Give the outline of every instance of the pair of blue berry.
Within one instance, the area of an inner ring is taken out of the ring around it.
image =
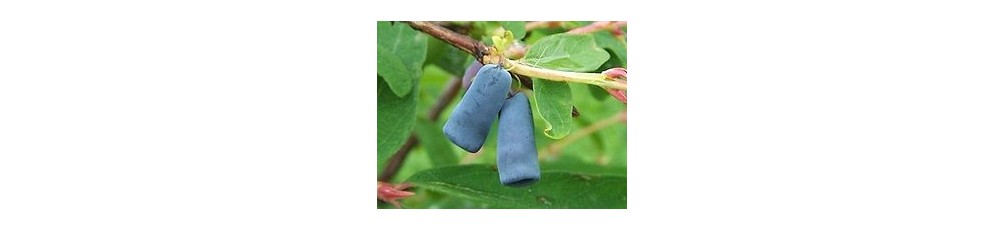
[[[489,64],[481,67],[478,71],[461,100],[452,112],[443,128],[443,132],[449,140],[466,151],[473,153],[478,151],[485,142],[492,124],[498,116],[497,166],[501,183],[506,186],[519,187],[531,185],[540,179],[540,171],[534,133],[533,120],[529,100],[521,91],[509,97],[510,86],[513,81],[509,73],[499,65]]]

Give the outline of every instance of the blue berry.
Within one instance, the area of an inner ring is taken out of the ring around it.
[[[471,84],[459,103],[452,112],[443,128],[443,132],[449,140],[466,151],[473,153],[478,151],[483,145],[491,127],[507,97],[512,80],[509,73],[499,65],[489,64],[480,68]]]
[[[529,100],[523,93],[518,93],[506,100],[499,114],[497,153],[497,164],[501,183],[506,186],[519,187],[531,185],[540,179],[540,171],[534,133],[534,125]]]

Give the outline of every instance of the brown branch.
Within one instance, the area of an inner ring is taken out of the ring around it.
[[[404,145],[396,151],[388,161],[388,163],[378,178],[379,181],[389,182],[399,170],[408,154],[418,143],[418,140],[415,132],[413,132],[406,141]],[[430,121],[436,121],[450,102],[456,97],[460,90],[462,81],[458,78],[453,78],[444,90],[440,97],[428,113],[428,117]]]
[[[470,37],[455,32],[431,22],[411,21],[405,21],[409,26],[415,29],[423,32],[431,36],[439,39],[458,48],[459,49],[475,56],[478,61],[484,63],[481,58],[488,53],[488,48],[480,42]]]
[[[606,88],[612,88],[622,90],[627,90],[627,85],[619,82],[612,82],[605,78],[600,77],[593,73],[587,73],[571,72],[539,68],[510,60],[496,55],[488,56],[490,50],[488,46],[470,37],[450,30],[433,22],[428,22],[406,21],[409,26],[413,28],[445,42],[474,56],[480,63],[485,64],[484,58],[489,58],[491,63],[499,64],[507,68],[510,72],[540,78],[556,81],[576,82],[581,83],[597,85]],[[618,25],[618,22],[600,22],[603,26]]]
[[[378,181],[389,182],[392,177],[397,173],[409,152],[414,148],[418,141],[416,136],[413,132],[409,137],[403,146],[392,155],[384,169],[378,178]]]

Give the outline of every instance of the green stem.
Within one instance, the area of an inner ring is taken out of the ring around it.
[[[508,59],[502,58],[502,65],[508,70],[516,74],[555,81],[572,82],[596,85],[605,88],[623,90],[627,90],[627,84],[623,82],[613,80],[602,74],[598,73],[584,73],[560,71],[534,67]]]

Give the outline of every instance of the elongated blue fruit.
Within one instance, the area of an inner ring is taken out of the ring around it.
[[[518,93],[512,97],[506,100],[499,114],[497,153],[497,164],[501,183],[506,186],[519,187],[531,185],[540,179],[540,170],[538,162],[538,154],[535,141],[533,119],[528,98],[522,93]]]
[[[445,136],[456,145],[471,153],[477,152],[483,145],[491,127],[507,97],[512,79],[509,73],[500,66],[493,63],[480,68],[471,84],[459,103],[452,112],[443,128]]]

